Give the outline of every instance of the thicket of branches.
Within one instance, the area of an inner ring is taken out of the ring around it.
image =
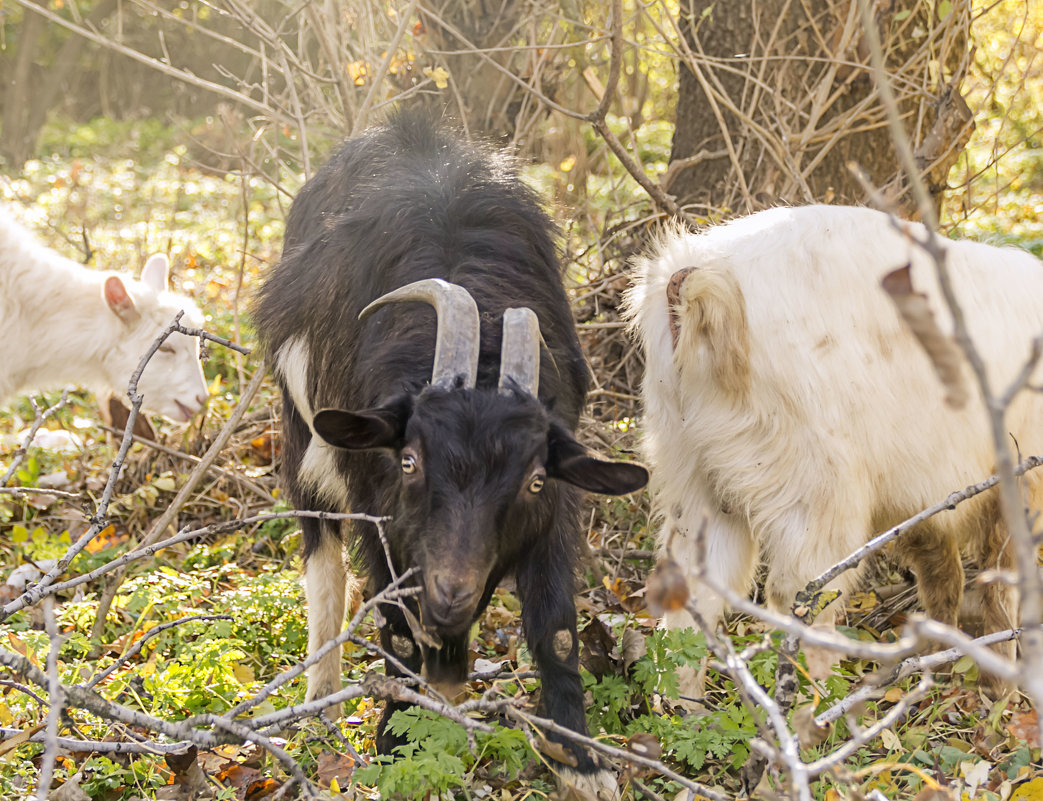
[[[608,446],[633,445],[632,432],[617,422],[634,416],[642,363],[615,313],[626,278],[625,258],[643,243],[651,225],[672,216],[690,225],[781,197],[820,199],[807,185],[808,167],[828,158],[854,128],[886,129],[902,160],[888,181],[861,180],[867,196],[887,204],[886,185],[903,178],[923,219],[937,228],[931,187],[970,133],[969,119],[961,113],[945,124],[939,150],[927,146],[942,111],[909,103],[973,72],[981,79],[968,92],[972,113],[1000,100],[1023,103],[1023,87],[1011,73],[1025,42],[1015,38],[1006,60],[976,60],[970,48],[951,65],[939,62],[933,45],[905,50],[900,69],[884,68],[895,42],[872,42],[880,20],[865,3],[844,3],[830,46],[844,57],[825,61],[802,92],[766,82],[757,89],[779,103],[779,119],[804,122],[798,127],[765,128],[755,112],[760,98],[729,96],[724,83],[708,87],[743,125],[729,130],[738,146],[772,156],[756,187],[735,179],[725,208],[680,205],[670,191],[677,174],[719,154],[704,153],[671,163],[655,130],[678,68],[700,73],[721,64],[687,46],[675,8],[666,3],[555,3],[548,0],[409,1],[394,5],[222,0],[176,8],[149,0],[61,7],[38,0],[20,0],[23,42],[44,22],[70,31],[50,56],[56,65],[75,65],[83,53],[111,52],[214,99],[211,124],[193,133],[193,156],[212,167],[265,178],[287,199],[312,172],[332,142],[366,127],[394,103],[421,103],[444,109],[475,135],[492,136],[527,160],[559,166],[555,201],[563,212],[575,312],[596,377],[593,412],[602,423],[588,428]],[[1019,554],[1017,575],[989,575],[987,580],[1016,582],[1022,594],[1022,630],[975,640],[953,628],[915,617],[893,643],[866,643],[808,627],[827,575],[810,584],[798,616],[775,616],[745,598],[729,597],[733,608],[787,635],[782,645],[769,637],[740,652],[724,634],[707,628],[689,603],[694,625],[702,630],[714,668],[729,676],[757,726],[743,788],[752,791],[766,769],[778,795],[810,800],[817,779],[825,775],[854,789],[859,779],[845,768],[858,749],[895,725],[930,690],[935,672],[964,657],[1021,688],[1037,708],[1043,699],[1043,593],[1036,564],[1036,520],[1025,519],[1016,478],[1041,463],[1034,457],[1016,465],[1003,433],[1003,413],[1027,377],[1018,386],[986,388],[982,368],[975,376],[992,409],[998,474],[971,488],[959,488],[923,514],[883,534],[836,569],[850,569],[924,518],[996,486]],[[63,639],[55,624],[54,600],[84,584],[101,590],[101,621],[126,572],[165,548],[300,513],[278,512],[174,529],[183,503],[205,492],[204,477],[225,470],[244,492],[272,501],[270,487],[253,485],[224,462],[230,439],[243,435],[265,366],[239,360],[240,396],[170,503],[125,554],[85,575],[67,575],[72,559],[106,529],[114,490],[132,443],[127,434],[99,496],[85,504],[86,529],[64,555],[2,606],[0,621],[36,609],[53,645],[43,667],[11,648],[0,647],[4,686],[34,696],[47,711],[44,724],[29,730],[1,729],[0,753],[29,741],[43,744],[36,798],[47,797],[56,758],[67,751],[166,755],[188,794],[206,789],[206,779],[192,770],[196,753],[226,743],[254,742],[273,756],[291,778],[277,794],[327,795],[280,744],[280,733],[347,699],[365,696],[409,701],[461,724],[472,739],[492,733],[492,718],[510,720],[539,752],[553,723],[536,719],[522,700],[499,693],[494,675],[485,694],[455,707],[418,677],[398,682],[373,673],[325,700],[254,715],[278,688],[302,674],[308,663],[297,664],[225,713],[168,721],[104,694],[104,677],[131,664],[137,651],[129,650],[103,671],[78,683],[60,682],[55,664]],[[799,704],[793,677],[801,645],[874,662],[878,668],[854,693],[825,709]],[[656,743],[636,741],[613,746],[597,738],[586,743],[613,760],[634,793],[656,798],[647,777],[667,777],[703,797],[723,800],[725,792],[696,783],[659,759]],[[17,53],[4,106],[28,136],[36,125],[23,87],[33,65]],[[650,607],[678,609],[688,603],[667,557],[653,571],[646,590]],[[965,3],[931,4],[930,43],[958,36],[973,12]],[[414,591],[401,584],[366,603],[339,637],[387,657],[358,633],[365,613]],[[878,719],[864,727],[857,715],[866,699],[882,698],[913,675],[921,679]],[[964,161],[957,208],[970,214],[977,205],[976,182],[990,167]],[[104,742],[78,738],[69,722],[82,715],[109,722],[116,736]],[[15,496],[41,492],[14,483],[26,450],[15,451],[0,480],[0,493]],[[773,693],[753,674],[751,662],[768,649],[780,654]],[[827,116],[842,87],[859,81],[871,87],[861,103]],[[841,719],[850,735],[818,759],[805,760],[801,750],[820,744]],[[989,642],[1020,636],[1022,657],[1011,663],[987,648]],[[734,147],[725,161],[737,176],[747,168]],[[958,329],[957,340],[975,366],[974,344]],[[822,36],[813,19],[806,30],[790,35]],[[923,246],[946,268],[937,248],[928,240]],[[34,426],[43,425],[52,411],[39,409]],[[1039,134],[1023,127],[1009,142]],[[48,85],[41,94],[50,99],[61,87]]]

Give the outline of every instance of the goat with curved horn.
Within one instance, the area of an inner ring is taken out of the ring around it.
[[[431,384],[446,389],[452,388],[461,376],[463,388],[473,388],[476,382],[479,351],[479,312],[473,299],[464,287],[436,278],[430,278],[408,284],[379,297],[364,308],[358,316],[361,321],[387,303],[411,301],[426,302],[435,309],[437,317],[436,345],[432,373]]]
[[[540,710],[564,729],[587,734],[574,587],[585,538],[580,512],[583,491],[622,495],[644,487],[649,473],[638,464],[598,458],[575,437],[590,381],[564,287],[555,226],[507,160],[420,116],[400,112],[382,126],[351,140],[303,186],[290,209],[282,258],[267,278],[253,307],[257,330],[283,391],[283,472],[287,493],[299,509],[360,512],[385,519],[380,529],[367,521],[302,520],[310,653],[315,655],[308,679],[308,699],[324,698],[341,690],[341,650],[325,645],[339,635],[346,612],[348,577],[342,547],[349,538],[367,575],[370,598],[414,567],[418,593],[382,610],[381,646],[396,658],[386,664],[388,676],[423,675],[432,685],[447,688],[467,680],[470,632],[504,576],[514,575],[526,641],[541,675]],[[547,734],[562,749],[554,773],[581,798],[618,798],[616,777],[601,760],[567,735]],[[376,745],[383,754],[392,754],[409,740],[388,723],[409,702],[389,700],[377,728]],[[432,337],[426,309],[399,308],[373,316],[374,309],[397,301],[422,301],[436,308],[438,334]],[[500,348],[495,348],[497,320],[503,322]],[[539,373],[540,357],[555,369]],[[484,322],[486,341],[480,344],[479,318]]]
[[[512,388],[522,389],[533,397],[538,397],[540,354],[540,330],[537,316],[530,308],[507,308],[503,314],[503,331],[501,349],[500,374],[498,385],[499,391],[508,391]]]

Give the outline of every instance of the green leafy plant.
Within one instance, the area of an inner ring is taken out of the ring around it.
[[[441,793],[466,784],[470,774],[480,765],[492,765],[494,771],[512,778],[533,756],[524,732],[497,726],[493,733],[475,732],[476,749],[472,752],[466,730],[459,724],[427,710],[413,708],[393,714],[388,724],[392,734],[409,739],[407,743],[396,747],[396,757],[381,756],[355,774],[355,780],[362,784],[375,786],[383,797],[425,798],[429,792]]]

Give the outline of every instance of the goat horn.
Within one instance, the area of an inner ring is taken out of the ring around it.
[[[386,294],[370,303],[359,315],[360,321],[382,306],[391,302],[412,301],[426,302],[435,309],[437,318],[437,335],[431,384],[446,389],[452,389],[461,378],[463,388],[473,388],[476,382],[479,351],[479,314],[474,300],[464,288],[436,278],[411,283]]]
[[[539,379],[540,349],[540,334],[539,323],[536,315],[530,308],[509,308],[504,311],[500,369],[500,375],[498,387],[501,392],[508,391],[513,385],[537,398]]]

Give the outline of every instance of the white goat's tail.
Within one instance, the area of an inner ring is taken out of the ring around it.
[[[749,338],[744,296],[735,278],[730,272],[709,268],[685,268],[673,274],[667,288],[667,298],[676,367],[683,373],[704,372],[708,367],[711,378],[721,391],[740,396],[747,392],[750,383]]]

